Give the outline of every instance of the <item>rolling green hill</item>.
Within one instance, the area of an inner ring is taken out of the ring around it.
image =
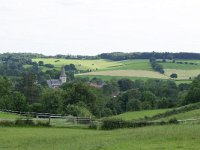
[[[146,116],[151,117],[157,114],[165,112],[169,110],[170,109],[159,109],[155,110],[144,110],[142,111],[128,112],[118,115],[112,117],[115,118],[119,118],[125,120],[137,120],[145,117]]]
[[[137,111],[131,112],[127,112],[119,115],[113,116],[111,117],[114,118],[119,118],[125,120],[138,120],[143,119],[148,117],[148,119],[153,120],[158,120],[167,121],[173,118],[175,118],[179,120],[196,119],[200,119],[200,103],[193,103],[195,104],[191,104],[184,106],[172,109],[165,109],[149,110]]]
[[[170,119],[175,118],[179,120],[195,119],[200,119],[200,109],[196,109],[198,110],[187,111],[189,112],[184,112],[179,114],[171,115],[171,116],[160,119],[161,120],[166,121]]]
[[[51,64],[55,66],[55,69],[60,70],[60,68],[64,65],[74,64],[78,70],[91,70],[91,72],[81,74],[77,74],[76,76],[81,77],[87,77],[91,78],[95,76],[104,79],[109,79],[113,77],[118,78],[126,77],[132,79],[132,80],[139,79],[157,78],[158,79],[170,79],[170,75],[175,72],[178,76],[179,77],[175,80],[180,83],[185,83],[185,82],[189,83],[192,82],[188,79],[190,78],[194,79],[193,78],[200,74],[200,60],[177,60],[177,62],[182,62],[182,64],[168,62],[164,63],[159,63],[164,67],[165,73],[166,74],[160,74],[157,72],[153,71],[150,65],[149,60],[145,59],[134,60],[116,61],[107,60],[103,59],[91,60],[81,59],[83,60],[71,59],[59,59],[47,58],[43,58],[39,59],[33,59],[34,63],[35,62],[43,61],[46,64]],[[39,67],[44,71],[45,71],[50,68],[43,67]],[[28,67],[30,66],[26,66],[24,67]],[[192,63],[194,64],[189,64]]]
[[[95,71],[96,70],[100,71],[99,70],[103,71],[108,70],[152,70],[148,60],[136,60],[118,61],[113,61],[102,59],[92,60],[88,60],[82,59],[84,60],[70,59],[55,59],[51,58],[47,59],[42,58],[40,59],[33,59],[34,63],[35,62],[43,61],[45,65],[46,64],[50,64],[54,65],[56,69],[59,69],[64,65],[74,64],[77,68],[81,70],[85,70],[90,69]]]

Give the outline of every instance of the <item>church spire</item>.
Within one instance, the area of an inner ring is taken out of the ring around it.
[[[60,77],[66,77],[65,68],[63,66],[62,68]]]
[[[64,66],[63,65],[61,72],[60,78],[61,84],[66,83],[67,79],[67,75],[66,75]]]

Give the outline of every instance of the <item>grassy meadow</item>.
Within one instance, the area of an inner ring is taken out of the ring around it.
[[[112,117],[115,118],[119,118],[125,120],[136,120],[146,117],[144,116],[151,117],[157,114],[166,112],[167,111],[171,109],[158,109],[156,110],[146,110],[140,111],[128,112],[118,115]]]
[[[200,141],[200,125],[197,121],[195,124],[191,123],[175,125],[150,126],[139,128],[122,129],[106,131],[102,130],[95,130],[91,129],[83,128],[79,126],[59,127],[0,127],[0,149],[3,150],[58,150],[98,150],[139,150],[137,149],[146,150],[161,150],[159,149],[166,150],[172,149],[175,150],[186,150],[191,149],[198,150],[200,146],[199,139]],[[160,113],[164,113],[170,109],[161,109],[157,110],[148,110],[132,112],[128,112],[120,115],[112,116],[116,118],[121,118],[125,120],[136,120],[142,118],[146,116],[150,117]],[[162,120],[167,120],[175,117],[178,119],[187,119],[191,118],[197,119],[200,114],[200,109],[185,112],[167,117]],[[12,114],[4,113],[0,113],[0,118],[17,118],[17,116]]]
[[[120,76],[118,75],[125,77],[130,77],[145,78],[151,78],[164,79],[168,79],[168,77],[164,75],[154,71],[137,70],[112,70],[110,71],[104,71],[92,72],[81,74],[84,75],[94,75],[92,76],[96,75],[99,76],[97,75],[106,76],[113,76],[111,77]],[[79,76],[81,76],[80,74]]]
[[[187,150],[189,149],[198,150],[200,146],[200,125],[177,125],[155,126],[140,128],[128,129],[124,129],[109,131],[104,131],[81,129],[53,128],[29,128],[1,127],[0,130],[0,149],[3,150],[42,150],[141,150],[167,150],[171,149],[176,150]]]
[[[54,65],[56,69],[59,69],[64,65],[74,64],[79,70],[85,70],[90,69],[95,71],[96,70],[134,70],[152,70],[150,64],[148,60],[134,60],[118,61],[114,61],[101,59],[93,60],[86,60],[68,59],[64,59],[43,58],[39,59],[33,59],[34,63],[35,62],[43,61],[45,65],[46,64],[50,64]]]
[[[21,116],[13,114],[2,112],[0,112],[0,119],[15,119],[20,117]]]
[[[55,66],[55,69],[60,70],[60,68],[64,65],[74,64],[78,70],[91,70],[92,72],[85,73],[75,75],[78,77],[90,77],[88,78],[96,77],[107,80],[113,78],[119,79],[124,77],[128,78],[132,80],[139,79],[145,80],[150,78],[163,79],[169,79],[172,73],[176,73],[179,77],[175,80],[178,84],[183,83],[188,83],[192,82],[188,79],[190,78],[194,79],[193,78],[200,74],[200,60],[177,60],[177,62],[187,62],[188,64],[182,63],[184,64],[180,64],[168,62],[164,63],[160,63],[163,67],[165,71],[165,74],[160,74],[152,70],[149,60],[145,59],[134,60],[114,61],[102,59],[92,60],[88,60],[82,59],[84,60],[70,59],[61,59],[47,58],[43,58],[39,59],[33,59],[34,63],[35,62],[43,61],[46,64],[51,64]],[[50,68],[48,68],[41,66],[39,67],[44,71],[48,70]],[[190,63],[195,63],[195,65],[189,64]],[[23,66],[25,67],[29,67],[28,64],[27,66]]]
[[[169,116],[169,117],[162,118],[161,120],[166,121],[170,119],[175,118],[179,120],[195,119],[200,119],[200,109],[196,109],[198,110],[194,110],[182,113]]]

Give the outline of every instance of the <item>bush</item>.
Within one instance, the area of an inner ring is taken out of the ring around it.
[[[37,126],[49,127],[50,126],[49,121],[44,121],[46,122],[42,121],[37,121],[36,123],[36,127]]]
[[[101,129],[106,130],[110,130],[115,129],[128,127],[128,122],[121,119],[113,118],[107,118],[103,120],[102,124]]]
[[[101,129],[105,130],[109,130],[123,128],[133,128],[142,127],[156,125],[162,125],[167,124],[167,123],[163,121],[159,122],[151,122],[143,120],[144,121],[126,121],[121,119],[113,118],[106,118],[108,119],[104,119],[102,123]]]
[[[179,123],[177,119],[175,118],[173,118],[168,121],[170,125],[171,124],[178,124]]]
[[[0,122],[0,126],[14,126],[15,124],[15,122],[13,121],[3,120],[1,121]]]
[[[74,105],[68,105],[66,109],[66,113],[69,115],[77,116],[82,117],[86,117],[91,116],[91,112],[86,108],[82,106]]]
[[[89,126],[89,129],[98,129],[98,123],[93,121],[92,121]]]
[[[54,65],[50,64],[45,64],[44,66],[48,68],[54,68]]]
[[[18,119],[15,121],[15,125],[20,126],[35,126],[35,122],[34,124],[33,120],[27,119]]]
[[[182,113],[198,109],[200,109],[200,103],[195,103],[197,104],[191,104],[186,106],[180,107],[182,108],[177,108],[166,112],[157,114],[151,117],[146,118],[147,121],[147,119],[150,120],[155,120],[166,117],[176,114]]]

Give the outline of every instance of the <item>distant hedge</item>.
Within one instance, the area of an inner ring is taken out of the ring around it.
[[[192,104],[178,108],[172,110],[162,113],[160,113],[151,117],[145,117],[144,121],[145,120],[154,120],[170,116],[177,114],[186,112],[198,109],[200,109],[200,103],[194,103],[196,104]]]
[[[34,121],[31,119],[19,119],[15,120],[11,121],[13,120],[1,120],[0,122],[0,126],[43,126],[47,127],[50,126],[49,122],[47,121],[43,122],[45,121]]]
[[[175,124],[178,124],[179,123],[176,118],[171,119],[168,121],[167,122],[163,121],[157,121],[153,122],[149,121],[126,121],[121,119],[115,118],[107,118],[102,121],[101,129],[104,130],[110,130],[122,128],[135,128],[148,126],[157,125]]]

